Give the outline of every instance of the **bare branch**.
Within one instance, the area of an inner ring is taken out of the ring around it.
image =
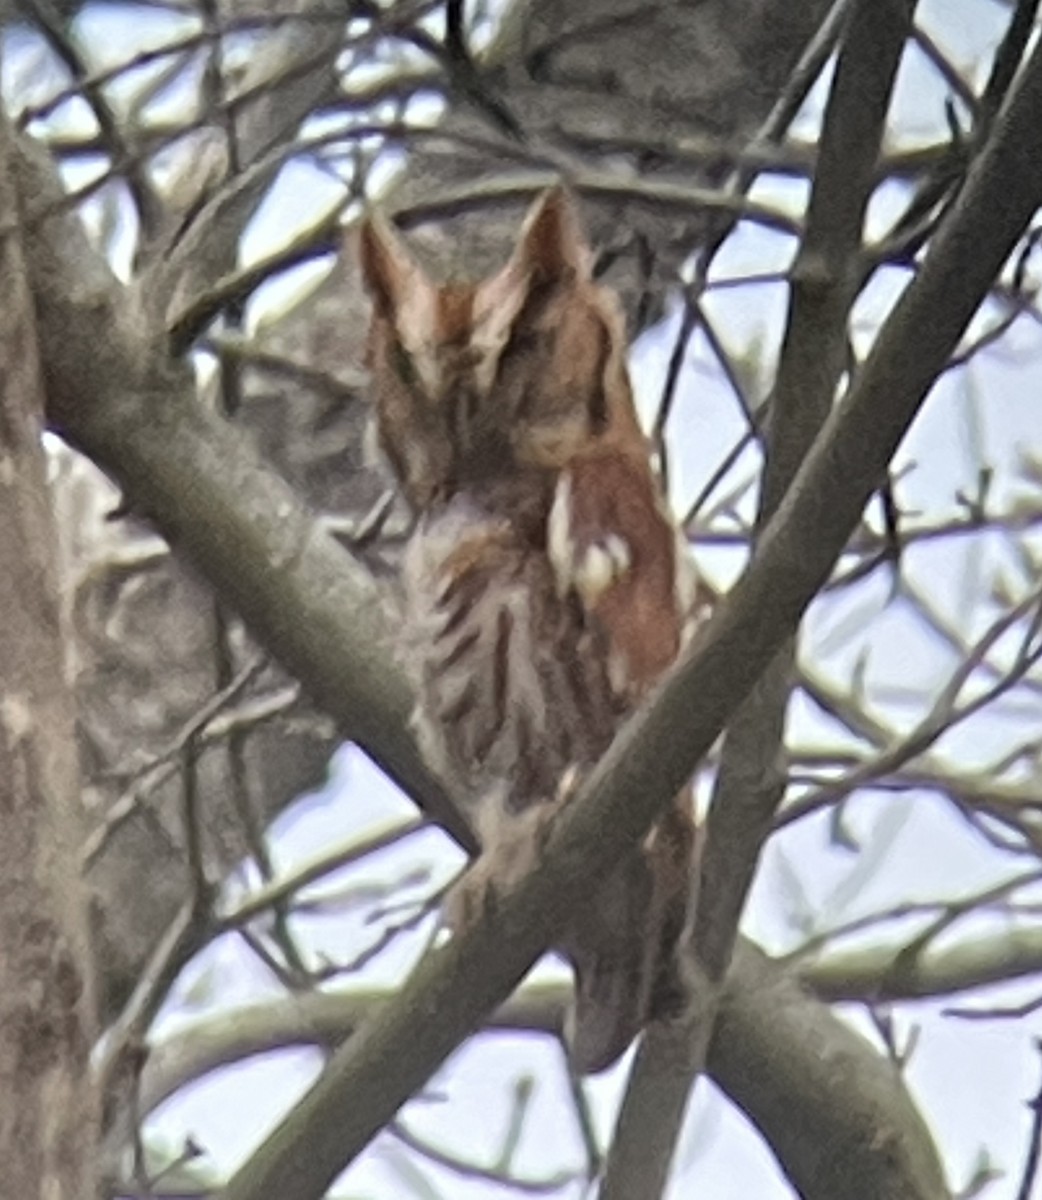
[[[904,947],[880,946],[848,951],[833,951],[819,961],[801,968],[801,977],[819,998],[830,1001],[871,999],[879,1001],[933,998],[1018,979],[1042,972],[1042,931],[1037,928],[1015,928],[976,936],[964,935],[947,949],[927,948],[913,955]]]
[[[57,410],[72,434],[79,437],[82,444],[90,444],[98,448],[99,453],[134,489],[134,499],[159,513],[162,506],[161,492],[169,486],[169,478],[163,483],[163,470],[155,471],[156,463],[148,457],[158,453],[158,447],[154,445],[149,449],[142,441],[141,428],[146,421],[154,418],[161,405],[147,402],[146,393],[167,402],[171,401],[176,417],[170,417],[162,427],[165,436],[178,428],[184,414],[178,408],[177,400],[189,394],[183,378],[161,372],[150,374],[142,368],[142,360],[148,356],[140,353],[126,355],[121,365],[125,368],[121,373],[123,382],[113,390],[112,379],[116,376],[115,372],[107,378],[105,386],[99,387],[96,380],[104,373],[104,366],[112,363],[113,357],[118,358],[102,338],[97,344],[103,346],[101,365],[90,367],[96,372],[94,385],[81,389],[87,401],[86,407],[103,409],[110,393],[117,391],[121,405],[120,418],[130,417],[128,423],[131,431],[129,443],[135,449],[124,459],[126,447],[117,448],[117,436],[113,426],[118,423],[111,419],[106,423],[103,412],[96,411],[83,414],[78,418],[68,416],[72,389],[67,386],[64,393],[67,398],[65,403],[59,402]],[[253,534],[241,539],[235,536],[243,532],[238,525],[225,523],[221,533],[234,535],[224,537],[224,554],[233,545],[238,558],[240,539],[247,548],[247,564],[256,563],[258,558],[265,558],[267,569],[274,563],[276,571],[282,570],[287,561],[293,562],[293,539],[281,543],[276,539],[272,540],[272,530],[269,526],[261,533],[260,544],[277,551],[273,558],[258,553],[258,540]],[[207,516],[201,505],[198,510],[187,513],[179,507],[171,516],[164,518],[173,534],[179,535],[184,543],[190,546],[199,561],[216,560],[217,554],[216,546],[208,546],[208,536],[193,529],[193,524],[205,525],[214,520],[213,514]],[[883,413],[884,426],[894,418],[887,414],[890,397],[886,389],[879,390],[878,381],[874,399],[883,401],[880,406]],[[270,633],[284,634],[281,623],[269,616],[261,616],[260,625],[266,625]],[[44,307],[53,316],[56,306],[60,307],[61,302],[46,294],[46,288],[40,288]],[[119,320],[118,318],[106,327],[114,330],[113,339],[118,345],[125,331],[126,323]],[[63,372],[60,353],[56,352],[51,370],[56,379],[61,379]],[[323,632],[325,649],[334,644],[329,635],[335,626],[329,624]],[[222,439],[219,431],[216,436],[221,450],[232,449],[230,439]],[[280,517],[296,518],[298,512],[290,506],[289,510],[280,507]],[[208,501],[219,500],[221,492],[212,488],[206,489]],[[149,484],[145,467],[146,460],[152,474],[158,474],[160,481]],[[170,454],[179,445],[182,450],[186,448],[183,442],[174,441],[173,448],[168,441],[165,451]],[[281,503],[285,497],[284,493],[274,492],[266,497]],[[202,430],[208,435],[212,430],[204,417]],[[299,524],[293,524],[293,533],[298,535],[305,527]],[[128,391],[134,393],[129,408],[124,402]],[[232,459],[222,460],[222,468],[229,462],[241,461],[233,455]],[[885,435],[893,440],[896,435],[892,428]],[[210,467],[216,466],[216,460],[212,458],[206,461]],[[337,567],[333,574],[342,569],[341,560],[337,560]],[[946,305],[940,306],[945,321],[950,320],[943,312]],[[913,390],[918,384],[913,370]],[[217,567],[212,564],[208,569],[220,573]],[[781,571],[781,578],[784,584],[787,572]],[[1000,223],[1008,232],[1008,223],[1004,221]],[[256,608],[263,610],[265,602],[261,602]],[[289,640],[293,643],[293,635],[288,633]],[[1015,210],[1019,213],[1021,207],[1018,203]],[[240,596],[246,589],[240,586]],[[793,603],[790,591],[788,603]],[[960,299],[959,307],[966,303]],[[53,322],[52,331],[58,326]],[[129,461],[130,471],[125,469]],[[82,288],[78,296],[82,299]],[[213,428],[220,429],[215,422]],[[977,281],[975,273],[972,282]],[[224,575],[230,574],[226,568]],[[191,416],[190,423],[196,419]],[[306,553],[302,556],[308,561]],[[240,558],[239,567],[243,565]]]
[[[1008,670],[1001,672],[992,685],[960,704],[957,699],[970,678],[986,660],[995,643],[1027,615],[1038,610],[1041,597],[1038,590],[997,619],[965,656],[929,711],[909,734],[840,780],[826,785],[787,806],[776,818],[776,827],[782,827],[836,802],[863,786],[884,779],[924,753],[946,733],[1008,691],[1042,658],[1042,648],[1027,647]]]
[[[796,981],[744,940],[737,948],[708,1057],[708,1073],[769,1136],[790,1181],[808,1200],[828,1200],[841,1194],[845,1200],[947,1200],[939,1162],[932,1154],[929,1134],[890,1064],[824,1006],[808,998]],[[142,1106],[149,1111],[190,1081],[228,1064],[289,1045],[316,1044],[327,1050],[343,1043],[378,1012],[395,1001],[395,992],[377,988],[303,995],[237,1010],[234,1019],[210,1017],[152,1046],[142,1076]],[[525,985],[490,1018],[489,1028],[558,1035],[571,992],[566,984]],[[829,1052],[805,1056],[800,1048],[808,1043]],[[784,1126],[791,1131],[777,1138],[774,1131]]]
[[[772,403],[760,526],[772,518],[832,405],[845,360],[848,314],[858,288],[863,219],[871,192],[893,81],[911,22],[914,3],[880,5],[863,1],[850,10],[826,113],[819,162],[808,211],[806,233],[794,265],[790,314]],[[672,1032],[654,1033],[641,1048],[608,1163],[604,1200],[652,1200],[661,1195],[691,1086],[701,1070],[741,912],[763,846],[785,792],[785,773],[780,767],[795,645],[790,642],[771,662],[728,726],[707,823],[692,941],[695,970],[691,1008]]]

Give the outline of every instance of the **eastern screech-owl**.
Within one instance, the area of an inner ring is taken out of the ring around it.
[[[484,852],[480,867],[487,885],[530,865],[541,824],[569,797],[572,781],[601,756],[624,718],[677,655],[693,603],[690,577],[636,417],[627,373],[623,324],[614,296],[591,279],[590,259],[568,195],[560,188],[545,193],[532,208],[511,259],[498,273],[478,283],[437,285],[428,278],[388,223],[377,216],[362,225],[360,249],[364,281],[374,303],[368,348],[378,439],[418,520],[404,565],[409,644],[418,675],[420,736],[431,765],[466,803]],[[597,1071],[615,1060],[676,988],[674,952],[685,921],[693,841],[688,803],[682,797],[608,879],[591,884],[590,902],[575,918],[558,947],[575,967],[577,985],[569,1032],[570,1052],[579,1071]]]

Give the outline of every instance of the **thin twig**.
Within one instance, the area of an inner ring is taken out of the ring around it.
[[[266,912],[274,905],[282,903],[302,890],[333,872],[354,864],[380,850],[388,848],[410,837],[427,826],[427,821],[421,817],[414,817],[332,851],[280,879],[268,882],[226,914],[217,918],[216,927],[220,933],[239,928]]]
[[[776,817],[775,826],[780,828],[839,801],[859,788],[878,782],[927,750],[956,725],[979,712],[1019,681],[1033,665],[1042,659],[1042,648],[1029,649],[989,687],[978,693],[960,707],[956,703],[960,693],[1000,639],[1024,618],[1039,609],[1040,592],[1034,592],[995,621],[962,660],[928,712],[913,730],[890,749],[882,752],[844,778],[790,804]]]
[[[260,655],[242,668],[237,676],[205,702],[182,727],[165,749],[131,771],[131,783],[110,808],[105,817],[85,841],[82,850],[82,859],[85,868],[89,868],[103,850],[112,834],[135,812],[149,777],[153,787],[173,775],[189,743],[203,735],[208,725],[247,688],[265,666],[266,658]],[[295,689],[287,699],[292,701],[296,695]],[[280,711],[287,706],[283,702]]]
[[[91,108],[112,159],[127,163],[125,176],[128,188],[137,208],[142,227],[146,231],[155,228],[162,216],[162,204],[147,175],[133,159],[119,121],[110,105],[101,85],[93,81],[80,53],[67,30],[67,24],[50,0],[26,0],[26,6],[53,50],[76,80],[76,90]]]
[[[562,1171],[543,1179],[525,1178],[497,1165],[485,1167],[452,1154],[419,1137],[399,1119],[389,1125],[388,1130],[401,1144],[422,1157],[462,1178],[482,1181],[526,1195],[546,1196],[558,1193],[581,1177],[573,1171]]]
[[[136,1062],[149,1027],[175,978],[189,958],[205,943],[209,926],[209,895],[197,893],[184,903],[151,956],[122,1012],[110,1029],[96,1069],[99,1088],[107,1109],[111,1109],[117,1101],[117,1090],[127,1071],[137,1071]]]
[[[1031,1200],[1042,1157],[1042,1085],[1038,1092],[1028,1104],[1032,1117],[1028,1148],[1017,1194],[1017,1200]],[[1035,1039],[1035,1049],[1042,1057],[1042,1039]]]

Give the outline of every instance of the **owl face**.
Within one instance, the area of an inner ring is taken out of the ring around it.
[[[419,511],[481,485],[559,471],[581,448],[623,426],[628,437],[637,431],[624,357],[625,343],[622,321],[611,295],[591,281],[588,252],[566,193],[558,188],[545,193],[531,209],[511,259],[498,273],[478,283],[437,285],[429,279],[387,221],[374,216],[363,225],[360,237],[362,275],[374,304],[368,351],[379,441],[411,504]]]

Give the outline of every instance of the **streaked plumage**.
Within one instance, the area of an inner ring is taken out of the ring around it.
[[[566,193],[555,188],[533,206],[511,260],[495,276],[473,284],[432,283],[385,220],[370,219],[360,233],[363,276],[374,303],[369,350],[378,438],[418,519],[404,565],[409,655],[418,682],[418,726],[428,760],[466,804],[483,848],[485,882],[515,870],[539,824],[568,799],[570,783],[601,756],[621,722],[678,654],[692,607],[691,579],[636,419],[626,367],[623,325],[613,296],[591,280],[587,251]],[[598,1070],[616,1059],[672,990],[673,950],[684,924],[693,832],[686,802],[680,797],[639,849],[597,887],[558,947],[574,964],[578,984],[569,1043],[578,1070]]]

